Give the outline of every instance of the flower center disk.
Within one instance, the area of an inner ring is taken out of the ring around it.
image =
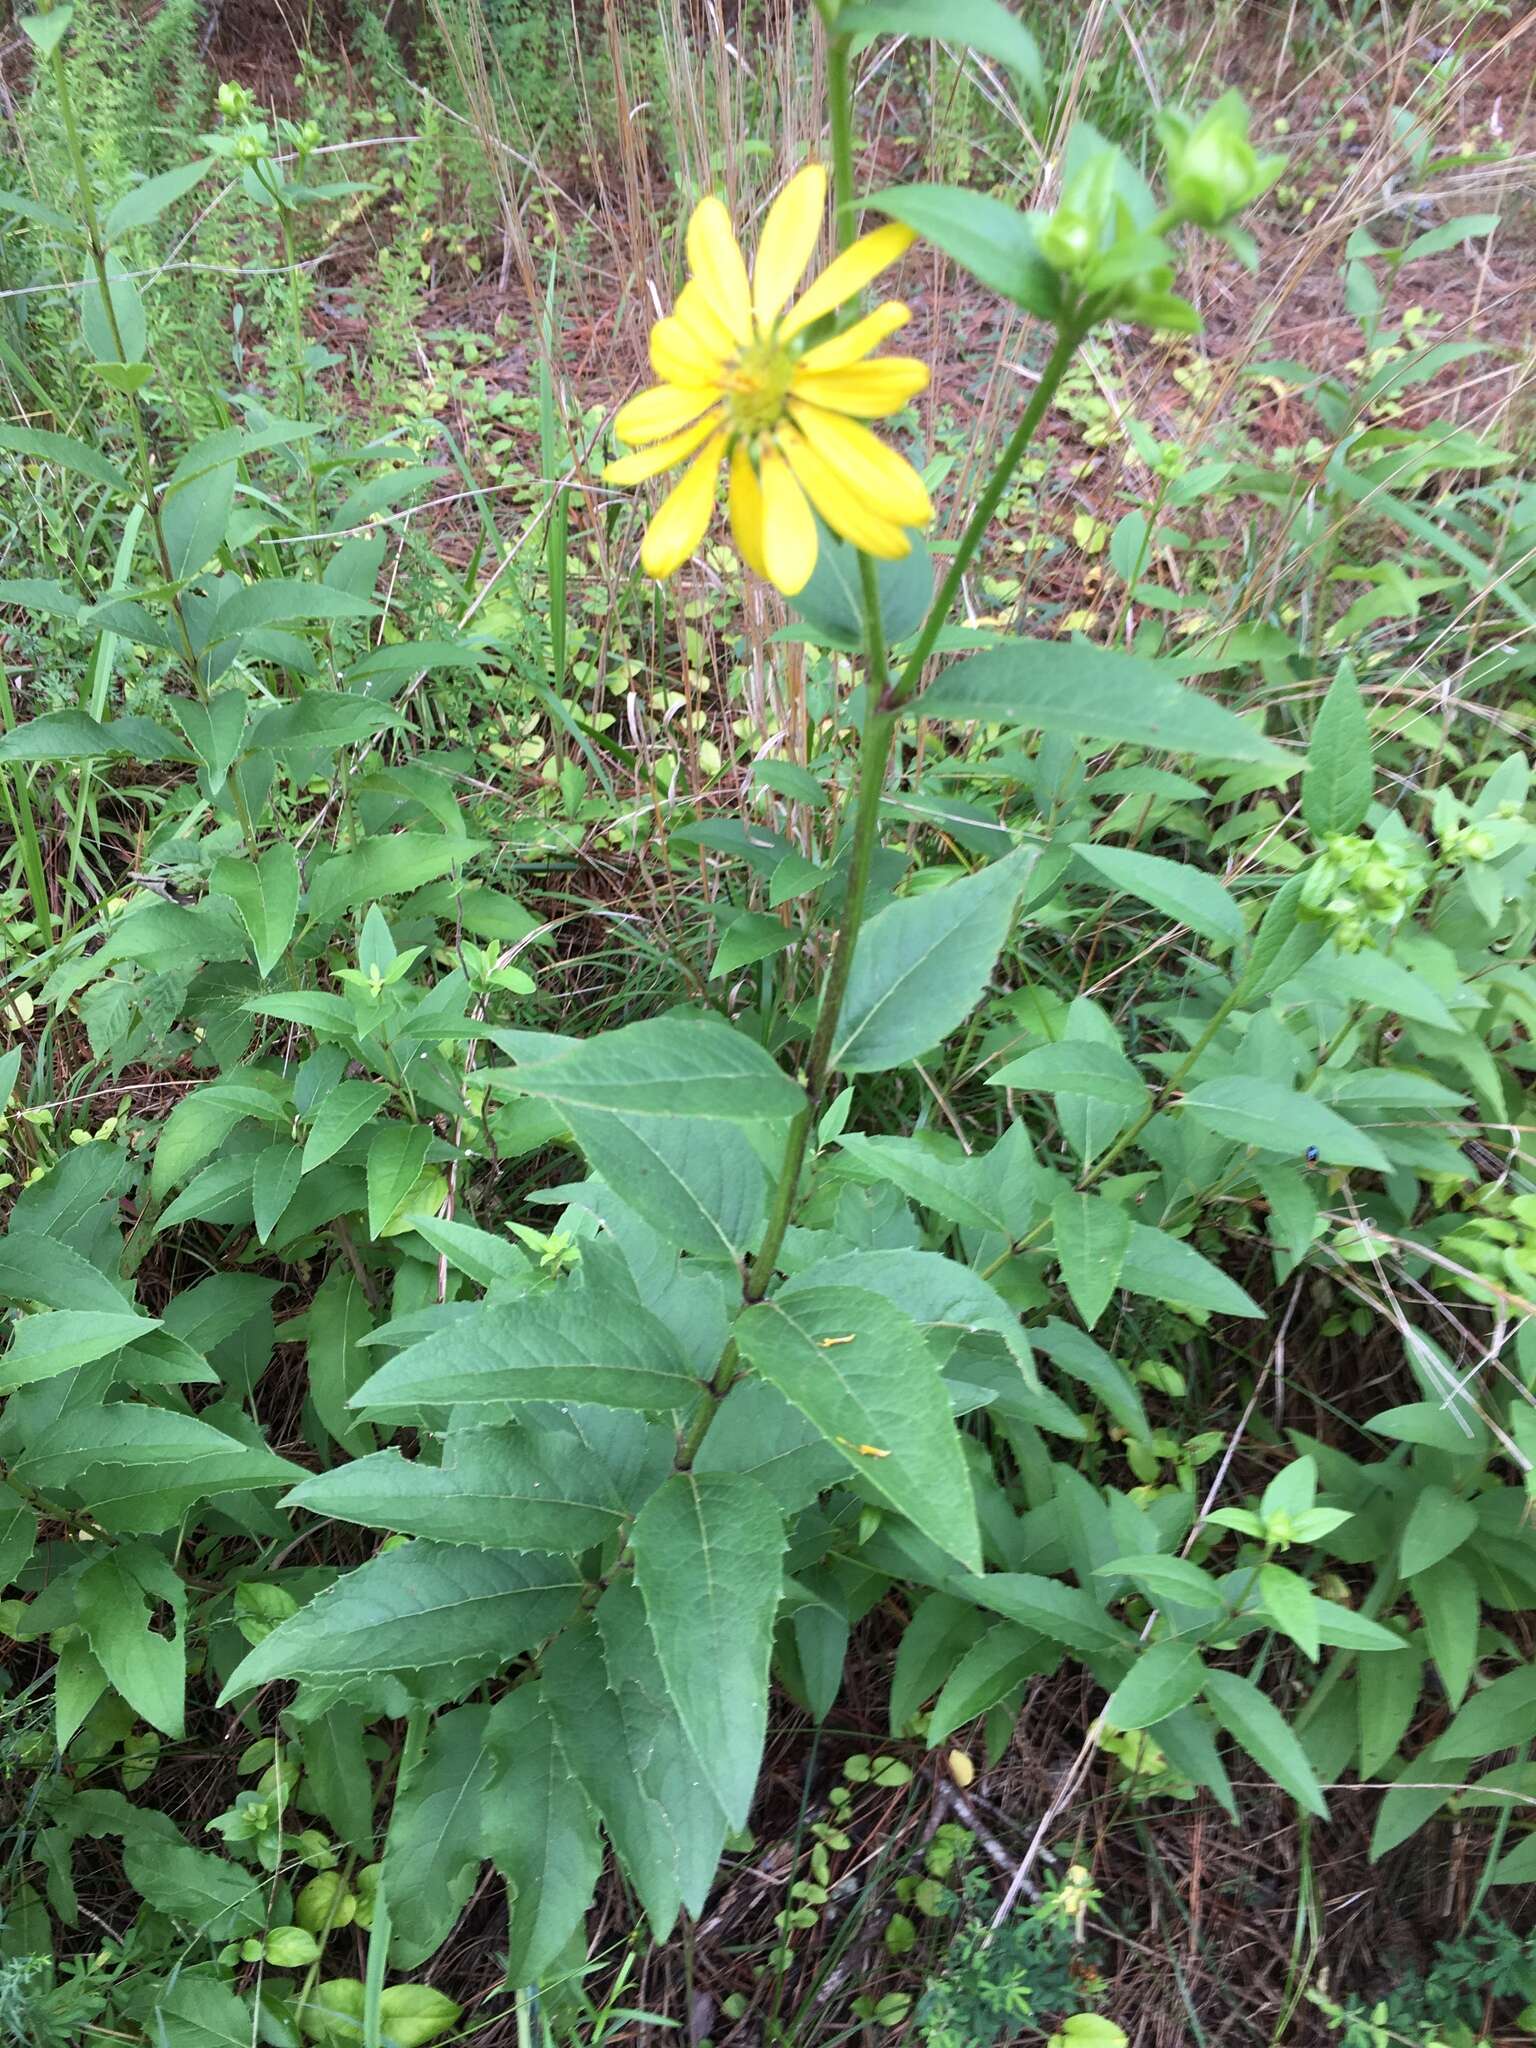
[[[728,368],[723,379],[729,418],[738,431],[749,436],[770,429],[782,418],[793,373],[793,359],[787,349],[770,344],[758,344],[743,351]]]

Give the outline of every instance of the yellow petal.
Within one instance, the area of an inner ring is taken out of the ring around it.
[[[791,399],[790,414],[814,449],[883,519],[900,525],[923,526],[932,519],[932,506],[926,489],[911,463],[857,421]]]
[[[722,366],[737,353],[738,343],[711,304],[702,287],[696,280],[685,281],[674,305],[673,314],[707,355]]]
[[[698,338],[690,326],[674,314],[657,321],[650,331],[649,348],[651,364],[659,381],[684,386],[703,386],[718,381],[722,373],[722,362]]]
[[[763,551],[763,496],[745,444],[738,441],[732,453],[729,474],[729,514],[732,533],[739,553],[749,568],[759,576],[767,576]]]
[[[805,586],[815,566],[818,544],[815,521],[803,492],[782,457],[769,448],[761,458],[761,488],[763,504],[763,551],[765,575],[784,595],[792,596]]]
[[[686,250],[690,270],[712,309],[738,343],[747,343],[752,337],[751,300],[747,269],[725,206],[719,198],[712,195],[699,202],[690,219],[686,233]]]
[[[848,367],[860,361],[910,319],[910,311],[903,303],[894,300],[883,303],[854,323],[841,334],[806,351],[800,359],[801,367],[811,370],[828,370]]]
[[[752,278],[753,308],[760,330],[766,332],[799,284],[814,253],[825,209],[827,178],[823,167],[810,163],[789,181],[768,212],[759,242]]]
[[[854,242],[813,283],[781,323],[781,334],[787,339],[855,295],[892,263],[899,259],[916,238],[911,229],[893,221]]]
[[[883,559],[898,559],[910,552],[910,542],[902,529],[884,518],[862,496],[850,488],[837,470],[802,436],[791,430],[781,430],[777,440],[795,475],[828,526],[865,553]]]
[[[603,471],[604,482],[618,486],[630,486],[675,466],[691,454],[719,425],[719,414],[717,410],[681,432],[655,444],[609,463]]]
[[[669,577],[697,550],[705,534],[714,505],[717,471],[727,436],[722,430],[708,442],[654,514],[642,542],[641,561],[645,573],[658,581]]]
[[[705,409],[718,401],[718,389],[661,384],[639,393],[620,408],[612,426],[616,436],[632,449],[675,433],[697,418]]]
[[[885,417],[898,411],[929,384],[929,367],[917,359],[895,357],[870,361],[841,370],[814,372],[797,371],[790,387],[794,395],[828,409],[865,418]]]

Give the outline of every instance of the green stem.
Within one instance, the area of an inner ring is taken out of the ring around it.
[[[1087,312],[1061,330],[1034,391],[962,533],[915,646],[896,681],[889,673],[876,566],[859,554],[867,704],[856,769],[856,799],[845,891],[804,1075],[807,1104],[792,1122],[764,1236],[743,1284],[747,1304],[762,1300],[772,1279],[794,1210],[815,1124],[834,1068],[834,1041],[862,921],[879,832],[880,807],[900,709],[916,689],[939,632],[1002,497],[1093,317]],[[852,239],[853,157],[848,37],[831,33],[827,46],[835,218],[840,248]],[[692,1462],[715,1411],[740,1367],[734,1339],[726,1348],[709,1388],[679,1441],[677,1464],[684,1469]]]
[[[853,193],[852,95],[850,81],[848,36],[831,33],[828,40],[827,70],[833,174],[834,224],[839,251],[845,249],[853,239],[854,227],[851,206]]]
[[[1026,451],[1091,321],[1082,320],[1062,328],[1029,402],[1007,444],[954,549],[948,569],[915,644],[887,695],[891,708],[899,708],[914,694],[940,631],[960,590],[961,584],[1019,462]]]

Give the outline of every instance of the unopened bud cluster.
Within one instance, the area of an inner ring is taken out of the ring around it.
[[[1056,209],[1036,225],[1037,251],[1062,280],[1070,303],[1093,307],[1095,318],[1117,318],[1160,331],[1196,332],[1201,324],[1195,309],[1171,290],[1176,264],[1165,235],[1186,221],[1222,233],[1247,258],[1252,242],[1231,224],[1240,212],[1277,180],[1285,162],[1281,156],[1259,156],[1248,139],[1249,115],[1239,95],[1226,94],[1197,122],[1175,112],[1164,113],[1158,125],[1166,156],[1166,207],[1154,220],[1138,219],[1127,192],[1127,167],[1119,150],[1107,144],[1068,176]],[[1142,213],[1146,213],[1145,189],[1137,179]]]

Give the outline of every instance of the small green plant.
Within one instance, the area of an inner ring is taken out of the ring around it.
[[[1073,1865],[1025,1911],[995,1927],[990,1889],[974,1869],[965,1874],[960,1905],[965,1916],[941,1968],[930,1978],[912,2016],[924,2048],[985,2048],[996,2042],[1049,2038],[1063,2048],[1119,2048],[1126,2036],[1092,2010],[1103,1982],[1097,1948],[1082,1939],[1080,1919],[1097,1904],[1098,1894],[1085,1869]]]

